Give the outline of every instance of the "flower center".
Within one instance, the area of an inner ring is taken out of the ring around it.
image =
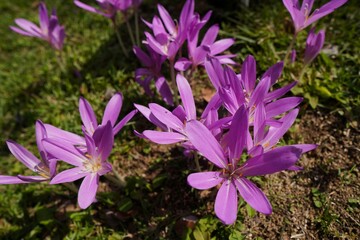
[[[88,161],[83,163],[83,166],[87,172],[95,173],[101,170],[102,168],[101,160],[98,158],[92,158],[94,157],[88,154],[85,154],[85,155],[88,159]]]

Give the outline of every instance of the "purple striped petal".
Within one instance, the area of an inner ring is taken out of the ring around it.
[[[114,136],[129,122],[138,111],[138,110],[134,109],[136,110],[133,110],[124,117],[113,129],[113,132]]]
[[[267,152],[262,155],[257,156],[246,161],[242,168],[241,172],[242,172],[243,176],[257,176],[261,175],[272,174],[286,169],[294,165],[300,157],[302,150],[298,148],[289,146],[285,146],[283,147],[279,147]]]
[[[233,45],[235,41],[234,39],[228,38],[226,39],[222,39],[217,41],[211,45],[210,49],[211,55],[216,55],[223,52]]]
[[[246,141],[247,137],[248,121],[248,114],[247,110],[243,104],[237,111],[233,117],[232,121],[228,135],[228,145],[230,152],[229,156],[232,162],[232,166],[236,166],[238,161],[240,160]]]
[[[134,105],[141,114],[145,117],[152,123],[163,130],[166,131],[168,130],[168,127],[158,119],[152,113],[150,109],[144,106],[138,104],[134,104]]]
[[[7,140],[6,142],[9,149],[12,154],[27,167],[33,171],[35,171],[36,167],[41,161],[37,158],[30,152],[22,146],[19,144],[11,140]]]
[[[281,88],[275,90],[271,92],[266,94],[264,101],[265,102],[269,102],[273,100],[281,97],[293,88],[298,82],[296,81],[293,82]]]
[[[272,213],[272,209],[271,205],[269,201],[263,192],[253,183],[249,180],[245,178],[235,178],[234,182],[240,194],[245,201],[253,208],[257,211],[267,215]]]
[[[170,88],[166,80],[162,75],[161,77],[157,78],[155,82],[155,86],[158,91],[163,99],[168,105],[173,106],[173,96]]]
[[[272,118],[288,111],[296,107],[302,102],[303,98],[299,97],[286,97],[288,98],[283,98],[266,105],[265,109],[267,118]]]
[[[174,115],[168,110],[158,104],[152,103],[148,105],[153,115],[168,127],[177,131],[182,132],[184,127],[184,124]]]
[[[77,148],[72,145],[53,139],[49,138],[43,140],[43,144],[47,152],[48,152],[56,158],[63,161],[75,166],[82,166],[82,162],[87,161],[87,159]]]
[[[253,56],[252,55],[248,55],[244,61],[242,65],[241,74],[241,78],[245,88],[246,92],[250,95],[254,89],[256,80],[256,62]]]
[[[145,137],[153,142],[160,144],[171,144],[176,143],[182,141],[186,141],[187,139],[184,135],[179,133],[173,132],[162,132],[150,130],[147,130],[143,132],[143,134]]]
[[[99,175],[95,174],[88,174],[84,179],[79,189],[78,196],[78,203],[80,208],[85,209],[91,205],[95,200],[96,194],[98,188],[99,180]]]
[[[220,178],[220,172],[201,172],[199,173],[195,173],[191,174],[187,177],[187,181],[190,186],[197,189],[202,190],[208,189],[214,187],[220,183],[224,180],[221,176]]]
[[[49,180],[49,178],[47,178],[40,176],[27,176],[19,175],[17,176],[20,180],[31,183],[34,182],[40,182]]]
[[[206,158],[220,168],[227,168],[228,163],[222,148],[219,143],[211,133],[201,122],[195,120],[191,120],[186,125],[186,132],[188,137],[190,141],[199,152]]]
[[[263,102],[267,92],[269,91],[270,85],[270,77],[266,77],[259,82],[254,91],[252,94],[249,104],[249,106],[256,106],[260,104],[260,102]]]
[[[47,137],[50,138],[56,139],[60,141],[64,142],[68,144],[75,145],[81,145],[85,146],[86,145],[85,140],[84,138],[78,135],[61,129],[53,126],[49,124],[44,124],[47,133]]]
[[[212,45],[215,41],[217,37],[219,30],[219,26],[216,24],[210,27],[205,34],[201,43],[201,45]]]
[[[174,22],[172,18],[168,12],[162,5],[159,4],[157,5],[158,11],[163,22],[165,26],[168,31],[172,36],[175,35],[177,30]]]
[[[43,38],[40,28],[33,23],[25,19],[23,19],[19,18],[21,19],[16,19],[15,22],[18,26],[24,30],[29,33],[33,36],[41,38]]]
[[[112,126],[109,120],[105,126],[102,125],[97,128],[93,135],[93,138],[97,147],[97,156],[100,156],[102,161],[106,161],[110,154],[112,150],[114,142],[114,135],[112,130]]]
[[[196,119],[196,109],[194,99],[190,85],[186,78],[179,74],[177,74],[176,79],[177,85],[180,95],[187,117],[187,121],[188,120]]]
[[[39,19],[40,27],[42,31],[43,32],[47,32],[49,23],[49,21],[47,9],[45,3],[41,2],[39,5]]]
[[[79,110],[81,118],[82,121],[86,129],[89,133],[93,134],[95,130],[98,126],[97,119],[96,121],[96,116],[89,102],[85,99],[81,97],[79,100]]]
[[[61,172],[56,175],[51,181],[50,184],[56,184],[69,182],[73,182],[90,174],[89,173],[84,171],[83,171],[82,167],[75,167]]]
[[[233,184],[231,180],[224,181],[218,192],[216,197],[215,204],[215,212],[218,218],[225,224],[232,224],[236,221],[238,209],[238,199],[235,185]]]
[[[46,152],[42,144],[42,139],[48,138],[47,137],[47,135],[45,127],[43,123],[39,120],[37,120],[35,126],[36,140],[38,149],[40,153],[42,160],[48,165],[47,159],[46,156]]]
[[[121,93],[116,93],[110,100],[107,105],[104,112],[102,121],[101,125],[105,125],[108,121],[110,121],[112,126],[115,126],[117,120],[121,110],[123,101],[123,97]]]
[[[10,176],[0,175],[0,184],[20,184],[29,183],[22,180],[15,176]]]

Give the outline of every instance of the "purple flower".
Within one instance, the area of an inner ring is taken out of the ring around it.
[[[142,1],[138,0],[133,1],[131,0],[96,0],[99,6],[99,8],[95,8],[86,4],[82,3],[81,1],[75,0],[74,0],[74,4],[79,7],[87,11],[99,14],[106,17],[110,19],[115,19],[117,11],[118,12],[119,11],[123,13],[125,13],[130,7],[135,6],[137,7],[140,3]]]
[[[216,58],[223,64],[236,64],[231,58],[237,56],[232,54],[230,55],[217,55],[228,49],[234,43],[234,39],[223,39],[215,41],[217,37],[219,30],[219,25],[214,25],[208,29],[203,38],[201,42],[200,46],[197,46],[198,42],[198,38],[201,28],[195,28],[192,32],[188,34],[188,51],[189,59],[183,58],[179,59],[175,64],[175,68],[180,71],[186,71],[191,65],[193,69],[194,68],[199,65],[204,65],[204,62],[207,56],[210,56]],[[206,22],[210,18],[206,16],[203,18],[207,17]]]
[[[319,19],[329,14],[347,2],[347,0],[332,0],[325,4],[321,7],[311,12],[313,6],[314,0],[303,0],[301,7],[298,0],[283,0],[283,2],[290,14],[294,23],[295,30],[296,34]]]
[[[101,124],[98,124],[94,111],[90,104],[86,99],[82,98],[79,99],[79,110],[84,129],[92,137],[97,128],[105,125],[109,121],[113,129],[114,137],[122,128],[137,112],[137,110],[134,110],[127,114],[121,121],[117,123],[118,116],[119,116],[122,106],[123,98],[121,93],[116,93],[110,100],[107,105],[104,112]],[[76,146],[85,146],[86,142],[84,138],[76,134],[62,130],[46,123],[45,125],[48,135],[48,137],[60,140]]]
[[[41,157],[40,160],[36,157],[29,151],[19,144],[13,141],[9,140],[6,142],[9,149],[13,155],[27,167],[34,172],[38,174],[38,176],[25,176],[21,175],[15,176],[6,176],[0,175],[0,184],[9,184],[28,183],[46,181],[51,180],[55,173],[56,169],[56,161],[52,159],[53,157],[45,150],[43,145],[42,140],[47,138],[47,134],[44,126],[42,122],[38,120],[35,125],[36,135],[36,140],[39,152]]]
[[[261,213],[268,214],[272,214],[272,208],[265,194],[253,183],[247,177],[270,174],[288,169],[296,163],[302,153],[301,149],[295,147],[289,146],[280,147],[252,158],[250,158],[244,163],[240,164],[241,155],[246,144],[248,131],[248,113],[245,106],[241,106],[234,116],[227,136],[228,140],[226,146],[220,144],[211,133],[201,122],[193,120],[188,122],[186,126],[186,130],[189,140],[202,155],[215,165],[221,169],[220,171],[193,173],[188,176],[188,183],[193,187],[200,190],[212,188],[219,184],[222,184],[216,196],[215,205],[215,212],[219,219],[226,224],[231,224],[235,222],[237,217],[238,201],[237,190],[241,197],[252,207]]]
[[[147,54],[142,50],[138,47],[135,46],[133,49],[135,54],[142,64],[143,68],[136,69],[135,74],[135,80],[144,88],[145,92],[149,95],[153,95],[150,88],[150,83],[154,79],[156,88],[164,100],[168,105],[173,105],[173,96],[164,76],[162,74],[161,69],[162,65],[167,58],[157,53],[151,48],[147,45],[146,46],[149,54]]]
[[[113,147],[114,137],[110,120],[108,120],[107,123],[101,126],[97,127],[92,136],[86,131],[84,131],[86,146],[86,151],[84,153],[74,146],[65,142],[61,142],[55,139],[48,138],[43,140],[44,149],[58,159],[66,162],[76,167],[58,173],[49,184],[56,184],[76,181],[81,178],[84,178],[79,189],[78,197],[78,201],[80,208],[84,209],[94,202],[99,182],[99,177],[112,170],[112,166],[107,160]]]
[[[21,28],[10,26],[10,29],[22,35],[39,38],[44,40],[48,42],[54,49],[59,50],[63,49],[63,44],[65,36],[65,31],[63,26],[60,26],[55,10],[52,11],[50,18],[49,18],[47,10],[45,3],[41,2],[39,6],[39,18],[40,28],[33,23],[25,19],[20,18],[15,20],[15,23]]]
[[[248,55],[242,65],[241,75],[237,75],[232,69],[227,66],[223,67],[218,59],[210,58],[205,62],[205,67],[210,79],[217,91],[218,96],[224,106],[232,116],[244,103],[249,110],[249,123],[253,125],[255,111],[259,105],[264,104],[266,115],[267,125],[274,124],[278,125],[278,121],[273,119],[275,117],[296,107],[302,100],[302,98],[296,97],[291,97],[279,99],[294,86],[295,86],[296,82],[290,84],[279,89],[269,92],[270,88],[274,85],[281,74],[283,67],[283,63],[280,62],[269,68],[263,75],[258,83],[256,85],[256,60],[250,55]]]
[[[311,63],[314,59],[320,52],[324,44],[325,36],[325,30],[320,30],[316,35],[315,30],[315,28],[312,28],[309,33],[306,42],[305,52],[304,61],[305,65],[307,65]]]
[[[146,41],[144,43],[148,44],[153,50],[159,54],[167,57],[170,61],[174,61],[176,55],[179,50],[186,39],[188,30],[194,18],[194,0],[187,0],[183,7],[180,15],[180,19],[177,25],[168,12],[162,5],[158,4],[158,10],[160,15],[160,19],[157,15],[153,18],[152,23],[144,21],[147,26],[152,29],[153,35],[148,32],[145,32],[146,37]]]
[[[190,85],[186,79],[182,75],[178,74],[176,80],[182,102],[182,107],[181,105],[176,108],[172,112],[161,106],[155,103],[149,104],[149,108],[139,105],[135,105],[140,112],[150,121],[165,131],[164,132],[149,130],[145,130],[141,136],[142,136],[156,143],[161,144],[171,144],[187,140],[185,128],[187,121],[191,120],[196,119],[196,111],[195,104],[193,96]]]

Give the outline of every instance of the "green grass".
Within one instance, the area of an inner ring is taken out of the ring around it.
[[[84,211],[74,206],[77,196],[63,186],[53,186],[45,183],[24,185],[0,186],[0,239],[82,239],[86,238],[107,239],[131,239],[132,235],[140,239],[177,239],[182,235],[188,239],[243,239],[248,231],[242,221],[247,217],[256,217],[254,212],[244,202],[240,202],[238,220],[234,226],[225,226],[213,215],[210,196],[199,198],[199,191],[193,190],[186,185],[186,176],[190,173],[187,162],[178,148],[156,149],[149,143],[134,136],[133,130],[152,126],[147,123],[139,123],[142,119],[139,115],[117,136],[111,161],[128,176],[126,189],[121,190],[109,183],[98,195],[98,203]],[[100,16],[86,12],[74,6],[71,1],[45,1],[49,5],[57,8],[60,23],[65,25],[67,35],[63,56],[66,62],[66,72],[60,70],[53,50],[41,40],[21,36],[11,31],[8,26],[13,24],[15,18],[24,18],[37,22],[37,1],[14,0],[0,2],[0,84],[0,175],[32,174],[9,153],[5,143],[6,139],[13,139],[38,155],[34,135],[34,123],[38,119],[75,133],[81,133],[80,117],[78,111],[78,98],[83,95],[92,105],[97,115],[101,116],[108,100],[113,92],[121,91],[125,98],[121,117],[133,109],[133,102],[145,105],[154,99],[144,95],[142,89],[134,82],[133,75],[138,63],[134,56],[128,60],[123,56],[108,20]],[[339,50],[336,54],[322,53],[312,64],[306,73],[302,83],[294,93],[305,96],[307,105],[340,113],[352,122],[359,117],[360,101],[359,73],[360,59],[360,23],[359,9],[354,0],[319,22],[318,27],[323,26],[327,28],[325,48]],[[224,5],[220,6],[217,1],[197,2],[201,12],[214,7],[212,23],[221,22],[221,37],[235,37],[236,43],[230,50],[238,54],[237,61],[241,63],[247,54],[253,54],[258,62],[258,77],[269,67],[284,57],[287,46],[291,40],[291,24],[289,15],[279,1],[254,6],[249,9]],[[179,234],[179,219],[189,215],[199,215],[201,219],[194,229]],[[338,221],[338,217],[324,209],[318,216],[319,228],[325,232],[331,221]],[[281,84],[297,79],[301,65],[297,63],[285,69]],[[329,204],[325,194],[314,188],[310,199],[316,207]],[[146,1],[142,7],[147,21],[155,11],[152,1]],[[297,40],[298,59],[302,58],[306,33],[302,32]],[[348,199],[348,212],[359,208],[359,199]],[[173,13],[182,5],[178,1],[168,9]],[[122,25],[122,35],[129,47],[130,42]],[[258,178],[256,182],[261,186],[266,186],[266,180]],[[347,176],[342,173],[343,185],[347,187]],[[166,7],[171,4],[167,0]]]

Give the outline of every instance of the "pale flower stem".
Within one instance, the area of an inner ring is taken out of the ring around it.
[[[139,25],[139,21],[138,8],[136,8],[135,11],[134,15],[135,23],[135,30],[136,38],[137,46],[140,46],[140,38]]]
[[[297,32],[295,32],[293,36],[292,40],[288,48],[285,56],[283,62],[284,62],[284,66],[286,66],[287,61],[290,54],[293,48],[296,41],[297,36]]]
[[[198,172],[201,172],[201,167],[199,161],[199,157],[197,152],[195,152],[194,157],[195,162],[196,166]]]
[[[174,60],[171,59],[169,60],[170,64],[170,71],[172,86],[173,90],[174,98],[175,105],[179,105],[179,103],[177,87],[175,75],[175,71],[174,64],[175,64]]]
[[[78,189],[74,183],[70,182],[66,183],[64,183],[64,186],[68,188],[70,190],[75,193],[78,193]]]
[[[119,182],[119,184],[123,187],[127,186],[126,185],[126,183],[123,177],[121,176],[120,175],[113,167],[112,170],[112,171],[116,177]]]
[[[116,23],[116,20],[111,21],[113,22],[113,25],[117,38],[121,48],[125,56],[128,57],[128,55],[125,47],[123,42],[121,38],[120,31],[119,33],[118,27]]]
[[[135,46],[136,45],[133,32],[127,17],[125,15],[125,20],[126,24],[130,37],[132,44],[132,46]]]
[[[210,166],[209,171],[212,171],[214,167],[214,164],[212,163],[210,163]]]

